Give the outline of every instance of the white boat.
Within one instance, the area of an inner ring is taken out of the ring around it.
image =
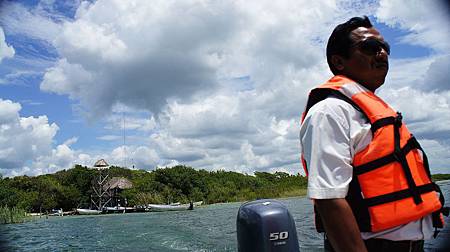
[[[77,210],[78,214],[83,215],[97,215],[101,213],[102,213],[102,211],[91,209],[78,209],[77,207],[76,212]]]
[[[63,216],[63,210],[61,209],[52,209],[51,213],[48,214],[48,216]]]
[[[197,207],[203,205],[203,201],[196,201],[198,202],[194,202],[193,205],[195,207]]]
[[[189,210],[193,210],[193,204],[188,204],[172,205],[168,205],[152,204],[148,204],[147,207],[149,210],[150,211],[176,211]]]
[[[107,207],[104,209],[108,212],[124,212],[122,213],[133,211],[136,209],[133,207],[126,207],[120,206],[116,206],[114,207]]]

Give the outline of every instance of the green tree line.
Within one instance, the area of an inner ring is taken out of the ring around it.
[[[260,198],[271,198],[304,195],[307,179],[299,174],[293,175],[281,172],[272,173],[262,172],[255,172],[254,176],[228,171],[215,171],[197,170],[191,167],[181,166],[153,170],[155,171],[133,170],[113,166],[108,169],[110,177],[125,177],[133,183],[133,187],[122,191],[120,196],[127,198],[129,206],[153,203],[203,201],[208,204],[222,202],[242,201]],[[13,208],[23,209],[28,212],[43,212],[58,208],[70,210],[89,203],[92,190],[92,181],[98,174],[97,170],[78,165],[73,168],[53,173],[34,177],[24,176],[19,176],[11,178],[0,178],[0,206]]]
[[[450,180],[450,174],[432,174],[432,177],[433,181],[448,180]]]

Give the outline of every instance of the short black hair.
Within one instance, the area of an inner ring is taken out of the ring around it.
[[[335,75],[340,73],[334,66],[331,61],[331,57],[334,55],[339,55],[345,58],[348,58],[350,49],[353,42],[350,37],[350,33],[355,29],[359,27],[364,27],[369,28],[373,27],[370,21],[367,16],[361,17],[354,17],[348,20],[347,22],[337,25],[330,36],[327,45],[326,51],[327,57],[327,61],[330,69]]]

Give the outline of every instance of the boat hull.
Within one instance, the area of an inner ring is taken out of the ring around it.
[[[192,208],[190,204],[171,205],[166,205],[152,204],[148,204],[147,206],[150,212],[151,211],[159,212],[164,211],[177,211],[192,210]]]
[[[105,210],[108,213],[119,213],[132,212],[136,211],[136,208],[132,207],[106,207]]]
[[[78,209],[76,210],[78,214],[83,215],[97,215],[102,213],[102,211],[90,209]]]

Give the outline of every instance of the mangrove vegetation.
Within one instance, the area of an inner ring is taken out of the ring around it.
[[[161,204],[176,202],[186,203],[192,201],[202,201],[206,204],[252,200],[260,198],[274,198],[306,195],[307,178],[299,174],[293,175],[282,172],[269,173],[265,172],[257,172],[253,175],[249,175],[230,171],[215,171],[197,170],[191,167],[183,166],[152,170],[154,171],[134,170],[113,166],[107,169],[110,177],[124,177],[133,184],[132,188],[121,190],[120,196],[127,199],[127,206],[145,205],[150,203]],[[38,212],[45,213],[55,209],[72,210],[81,206],[89,205],[92,192],[92,184],[98,174],[98,170],[77,165],[71,169],[63,170],[55,173],[32,177],[28,176],[18,176],[11,178],[4,178],[0,176],[0,223],[13,223],[23,221],[26,212]],[[436,174],[432,176],[434,181],[450,179],[450,174]]]
[[[274,198],[305,195],[307,180],[303,175],[292,175],[281,172],[272,173],[262,172],[256,172],[253,176],[230,171],[214,171],[198,170],[185,166],[178,166],[170,168],[158,169],[153,171],[133,170],[112,166],[108,171],[110,177],[123,177],[132,182],[134,187],[120,191],[121,197],[126,198],[128,206],[144,205],[150,203],[163,204],[173,202],[179,202],[202,201],[207,204],[223,202],[242,201],[264,198]],[[49,212],[53,209],[59,209],[70,210],[90,203],[90,196],[92,192],[92,182],[97,175],[98,170],[76,165],[74,168],[53,173],[34,177],[24,176],[18,176],[11,178],[0,178],[0,206],[16,211],[37,212]],[[5,210],[5,214],[0,217],[12,215]]]

